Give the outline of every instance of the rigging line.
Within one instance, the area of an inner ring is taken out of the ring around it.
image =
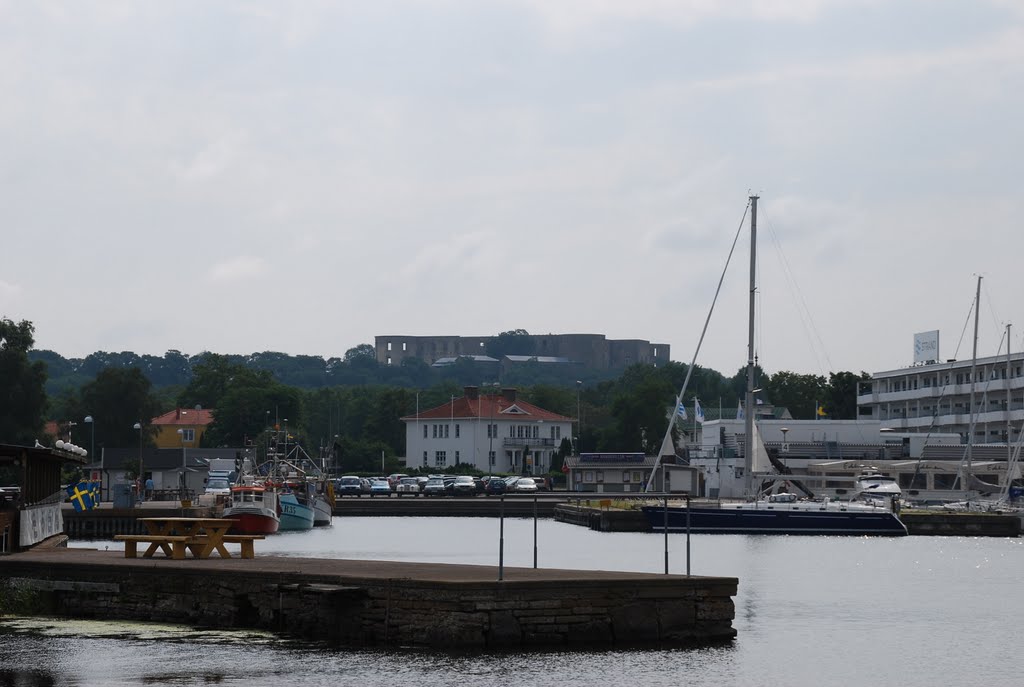
[[[735,235],[718,283],[696,347],[681,388],[675,400],[662,444],[670,437],[677,411],[692,375],[695,363],[703,342],[716,303],[721,290],[722,284],[750,208],[750,201],[748,200]],[[659,445],[659,455],[643,491],[650,491],[652,485],[659,466],[661,462],[660,447]]]
[[[812,344],[811,348],[819,373],[827,377],[825,372],[834,370],[824,342],[815,325],[809,308],[797,283],[794,272],[783,250],[772,221],[764,213],[765,221],[769,231],[769,235],[775,248],[782,266],[782,273],[789,289],[799,301],[797,312],[805,335]],[[822,365],[822,361],[818,350],[815,346],[815,338],[821,347],[821,353],[824,357],[827,367]]]

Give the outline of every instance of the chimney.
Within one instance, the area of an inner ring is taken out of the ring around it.
[[[516,399],[517,392],[515,388],[502,388],[502,397],[511,403],[515,403]]]
[[[180,408],[176,408],[176,419],[180,419],[181,414],[181,410]]]
[[[464,386],[464,393],[465,397],[469,400],[477,400],[479,397],[479,388],[476,386]]]

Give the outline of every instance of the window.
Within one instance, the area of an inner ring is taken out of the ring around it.
[[[182,429],[181,432],[182,442],[194,442],[194,429]]]
[[[460,437],[460,426],[459,424],[455,424],[455,437],[458,438]]]
[[[428,466],[428,452],[424,450],[423,455],[423,465],[424,467]]]
[[[428,436],[428,427],[427,425],[423,425],[423,438],[427,438]]]
[[[594,471],[588,470],[583,472],[583,481],[589,483],[594,482]]]
[[[496,452],[494,451],[489,451],[489,465],[493,467],[496,463]]]
[[[402,344],[402,350],[403,352],[407,351],[407,344],[408,343],[404,342]]]
[[[623,471],[622,476],[622,482],[625,483],[629,483],[630,481],[631,473],[628,471]]]
[[[602,483],[604,481],[604,477],[603,470],[600,470],[596,471],[596,480],[598,483]]]
[[[446,467],[446,451],[435,451],[435,466],[440,467]]]
[[[450,425],[446,424],[443,427],[444,430],[443,435],[444,433],[444,438],[449,438],[449,426]]]
[[[454,455],[455,459],[455,464],[459,464],[461,462],[460,457],[460,451],[456,450]]]
[[[392,359],[391,356],[387,356],[386,360],[386,364],[389,365],[393,364],[392,363]]]
[[[388,352],[392,351],[392,342],[388,341],[387,344],[387,350]]]
[[[551,426],[550,429],[550,437],[551,439],[555,439],[555,426]]]
[[[438,432],[438,427],[436,424],[432,425],[432,438],[437,438]]]
[[[556,425],[555,430],[555,438],[560,440],[561,436],[561,427]]]
[[[539,436],[539,428],[538,426],[534,426],[533,431],[533,438],[538,438]]]

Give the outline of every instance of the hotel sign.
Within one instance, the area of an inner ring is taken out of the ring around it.
[[[937,362],[939,360],[939,330],[925,332],[914,334],[914,364]]]

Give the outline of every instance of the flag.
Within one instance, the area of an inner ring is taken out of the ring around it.
[[[681,419],[685,420],[688,418],[686,409],[684,403],[680,402],[677,409],[677,414]]]
[[[565,463],[563,462],[561,469],[563,473],[567,474],[571,471],[570,470],[569,466]]]
[[[66,491],[69,497],[69,501],[73,504],[76,512],[81,512],[91,510],[93,506],[91,495],[91,491],[86,483],[81,482],[67,487]]]
[[[695,410],[694,410],[696,422],[703,424],[705,420],[704,412],[700,404],[699,405],[699,401],[696,397],[694,398]]]
[[[99,507],[102,500],[101,491],[101,481],[90,481],[90,496],[92,500],[92,509],[100,508]]]
[[[819,417],[825,417],[828,415],[827,414],[824,408],[816,403],[816,416]]]
[[[738,401],[738,403],[736,419],[744,419],[744,413],[742,405],[742,401]]]

